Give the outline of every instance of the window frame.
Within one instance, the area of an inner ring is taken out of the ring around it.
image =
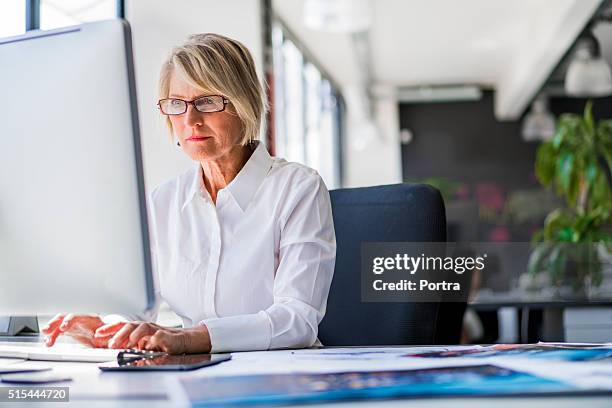
[[[26,0],[26,32],[28,31],[40,29],[40,0]],[[125,0],[115,0],[115,16],[122,19],[125,18]]]
[[[272,17],[271,25],[279,27],[282,33],[283,42],[286,39],[290,41],[295,48],[302,54],[302,88],[306,89],[305,67],[310,64],[319,71],[320,75],[321,81],[326,80],[329,84],[332,97],[335,101],[337,108],[334,116],[336,126],[334,130],[336,155],[334,159],[338,162],[337,175],[339,187],[344,186],[344,174],[345,176],[343,155],[344,135],[346,127],[344,121],[346,114],[346,105],[342,94],[340,90],[341,88],[300,40],[298,36],[294,34],[288,26],[278,14],[273,12]],[[303,130],[304,151],[306,151],[307,135],[307,120],[302,120]],[[306,100],[305,92],[303,92],[302,99],[303,117],[306,118]],[[271,29],[271,35],[275,31]],[[274,64],[277,64],[275,60]]]

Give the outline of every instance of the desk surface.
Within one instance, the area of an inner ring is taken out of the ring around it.
[[[72,377],[72,382],[53,385],[70,387],[70,403],[63,405],[73,407],[85,406],[89,408],[100,407],[139,407],[145,405],[149,408],[172,406],[178,406],[180,400],[176,390],[177,379],[181,376],[193,375],[193,372],[150,372],[132,373],[101,372],[95,363],[50,362],[6,360],[0,358],[0,365],[13,364],[30,367],[35,366],[46,366]],[[575,407],[579,404],[592,408],[612,406],[612,396],[588,396],[586,397],[559,397],[463,398],[425,399],[353,402],[317,405],[325,407],[345,407],[358,405],[364,407],[467,407],[474,408],[489,407],[494,405],[513,408],[523,408],[528,407],[549,408]],[[198,370],[199,375],[205,373],[210,376],[225,375],[230,371],[249,372],[249,356],[255,353],[238,353],[241,357],[219,365]],[[277,357],[287,353],[287,351],[272,351],[268,352],[257,352],[259,357],[265,355],[272,361]],[[59,403],[54,403],[54,407],[63,406]],[[29,403],[28,406],[38,406]],[[1,383],[0,386],[9,386]]]

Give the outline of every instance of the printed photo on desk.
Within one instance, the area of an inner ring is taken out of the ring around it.
[[[438,351],[428,352],[421,354],[410,355],[407,357],[433,357],[437,358],[450,357],[466,357],[475,358],[498,357],[512,357],[542,360],[581,361],[591,361],[612,360],[612,345],[589,345],[555,344],[539,343],[537,344],[501,344],[484,347],[443,351]]]
[[[490,365],[438,368],[403,371],[353,372],[326,374],[263,375],[230,377],[204,378],[186,377],[181,379],[181,383],[192,405],[198,407],[220,406],[235,404],[257,405],[303,403],[350,400],[375,399],[473,396],[515,396],[584,393],[585,391],[567,383],[543,378],[526,373]]]

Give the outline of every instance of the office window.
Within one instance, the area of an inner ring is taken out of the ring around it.
[[[117,0],[91,0],[87,1],[79,0],[40,0],[40,29],[51,29],[60,27],[80,24],[82,23],[113,18],[117,16]]]
[[[4,0],[0,2],[0,38],[5,37],[22,34],[26,31],[26,0]]]
[[[284,115],[278,115],[284,117],[284,128],[281,136],[277,132],[277,148],[283,151],[285,157],[289,160],[304,163],[306,162],[306,158],[304,138],[304,108],[303,104],[304,96],[304,89],[302,77],[302,70],[303,60],[300,52],[291,41],[286,41],[282,47],[282,52],[284,63],[284,83],[285,101],[284,106],[285,110]]]
[[[329,188],[341,187],[341,109],[340,94],[331,81],[314,62],[309,59],[284,29],[280,22],[276,22],[273,28],[272,37],[274,68],[274,92],[275,143],[277,156],[293,161],[302,163],[317,170]]]

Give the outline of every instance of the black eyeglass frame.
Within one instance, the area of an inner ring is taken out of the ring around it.
[[[159,111],[163,114],[169,116],[174,116],[181,115],[187,113],[188,105],[192,104],[195,110],[201,113],[212,113],[221,112],[225,110],[226,106],[231,101],[222,95],[204,95],[189,101],[178,98],[170,98],[160,99],[157,104]],[[197,107],[195,103],[197,101],[204,98],[209,98],[211,97],[217,97],[221,98],[223,103],[220,109],[212,111],[200,111]],[[185,103],[185,110],[180,113],[168,113],[164,112],[161,105],[165,101],[169,100],[177,100],[181,101]]]

